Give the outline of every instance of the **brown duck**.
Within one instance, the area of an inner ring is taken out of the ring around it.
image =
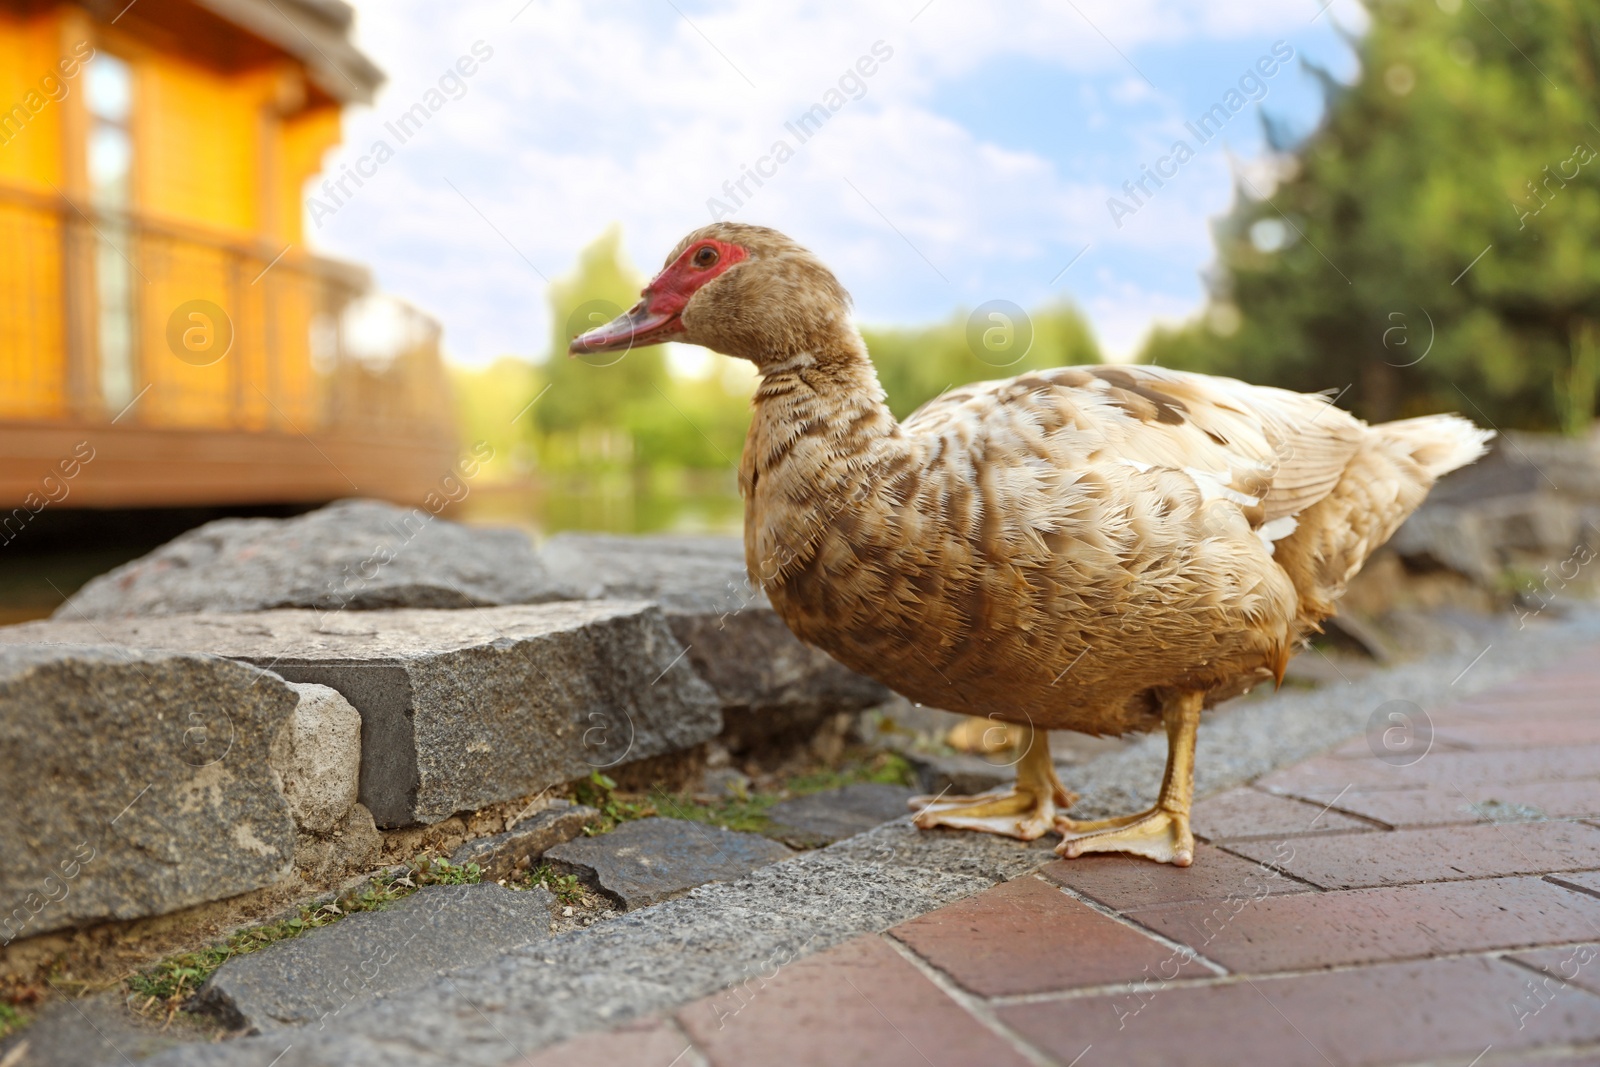
[[[573,340],[572,353],[608,352],[667,341],[698,344],[755,363],[761,377],[740,470],[748,570],[795,635],[918,702],[1023,726],[1024,752],[1013,789],[922,803],[917,825],[977,829],[1032,840],[1055,828],[1063,856],[1115,850],[1187,866],[1195,854],[1189,823],[1196,730],[1202,709],[1282,674],[1295,645],[1329,615],[1351,577],[1421,502],[1436,478],[1481,456],[1490,435],[1452,414],[1368,426],[1320,397],[1147,366],[1071,366],[953,389],[898,423],[888,408],[842,286],[819,260],[779,232],[756,226],[720,222],[685,237],[630,312]],[[1158,801],[1149,811],[1089,823],[1062,814],[1075,799],[1053,772],[1045,730],[1121,733],[1166,729],[1170,751]]]

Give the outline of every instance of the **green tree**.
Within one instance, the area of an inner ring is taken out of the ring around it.
[[[1012,377],[1030,370],[1100,361],[1099,349],[1082,314],[1068,305],[1052,305],[1012,323],[1014,314],[958,311],[943,322],[923,328],[863,328],[863,333],[893,414],[901,419],[949,388],[980,380]]]
[[[1240,179],[1235,211],[1214,226],[1219,260],[1210,308],[1195,324],[1153,334],[1143,358],[1305,390],[1346,388],[1344,403],[1371,420],[1449,409],[1502,426],[1583,430],[1593,417],[1600,353],[1600,182],[1600,7],[1591,0],[1372,0],[1370,32],[1354,43],[1364,75],[1350,88],[1313,69],[1327,88],[1328,113],[1320,127],[1291,155],[1272,121],[1266,123],[1284,171],[1274,191]]]

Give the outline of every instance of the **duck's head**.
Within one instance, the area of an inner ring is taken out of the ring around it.
[[[831,272],[811,253],[775,229],[721,221],[688,234],[668,256],[664,267],[643,291],[640,302],[614,320],[575,337],[568,348],[571,355],[618,351],[669,341],[701,345],[725,354],[750,360],[764,371],[859,348],[859,339],[849,317],[850,297]]]

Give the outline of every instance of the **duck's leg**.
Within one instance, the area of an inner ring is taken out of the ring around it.
[[[1061,812],[1077,800],[1076,795],[1066,790],[1055,773],[1049,750],[1048,733],[1024,726],[1022,742],[1024,753],[1017,765],[1017,780],[1013,787],[973,796],[921,796],[910,799],[910,807],[919,812],[913,821],[921,830],[941,827],[982,831],[1032,841],[1051,831]]]
[[[1194,842],[1189,820],[1193,791],[1193,770],[1196,733],[1204,696],[1203,692],[1181,692],[1167,700],[1162,711],[1170,749],[1157,805],[1142,813],[1097,821],[1077,821],[1063,816],[1056,818],[1056,828],[1065,838],[1055,851],[1070,859],[1089,852],[1124,852],[1179,866],[1189,866],[1194,860]]]

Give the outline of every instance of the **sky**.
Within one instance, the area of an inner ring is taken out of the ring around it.
[[[719,217],[777,227],[814,250],[852,292],[859,321],[875,326],[923,324],[998,298],[1029,308],[1064,299],[1084,310],[1109,358],[1129,358],[1154,323],[1179,321],[1203,307],[1204,271],[1214,258],[1209,221],[1229,209],[1239,178],[1270,197],[1275,169],[1262,134],[1261,109],[1302,136],[1317,125],[1322,89],[1300,64],[1307,59],[1349,82],[1360,74],[1347,40],[1366,26],[1358,0],[1015,0],[988,6],[953,0],[466,0],[357,0],[356,42],[389,76],[374,105],[347,111],[343,146],[328,155],[322,178],[307,186],[307,234],[313,250],[370,265],[381,288],[441,320],[451,361],[478,367],[506,354],[539,361],[548,349],[547,281],[571,272],[581,248],[618,223],[629,260],[648,276],[684,234]],[[1217,104],[1226,117],[1198,135],[1187,126]],[[367,176],[326,191],[321,182],[351,168]]]

